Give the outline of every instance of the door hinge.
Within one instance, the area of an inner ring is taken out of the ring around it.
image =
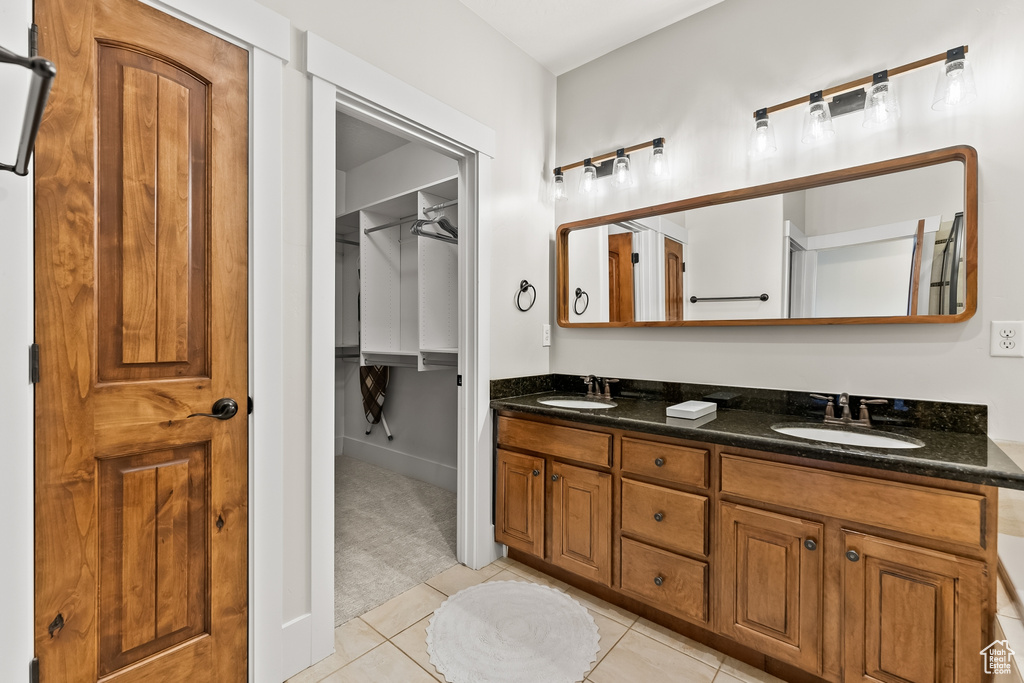
[[[38,56],[38,26],[33,23],[29,29],[29,56],[34,57]]]
[[[35,384],[40,382],[39,345],[34,343],[30,345],[29,352],[29,377],[30,383]]]
[[[40,678],[39,669],[39,662],[38,658],[33,658],[30,662],[29,675],[30,673],[30,683],[39,683]]]
[[[640,260],[640,256],[638,252],[633,252],[631,255],[631,260],[633,264],[638,264]]]
[[[686,265],[684,261],[682,264],[682,272],[686,273]]]
[[[457,374],[457,386],[463,386],[463,379],[461,374]]]
[[[250,396],[248,397],[247,398],[247,414],[250,415],[253,413],[253,400],[251,396]]]

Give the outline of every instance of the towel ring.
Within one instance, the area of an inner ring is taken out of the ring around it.
[[[589,295],[579,287],[575,291],[575,298],[573,308],[576,315],[582,315],[587,309],[589,305]],[[579,302],[582,297],[584,301],[582,310],[579,309]]]
[[[514,302],[517,309],[522,312],[526,312],[530,310],[536,301],[536,288],[525,279],[520,282],[519,288],[514,298]],[[522,295],[529,290],[533,290],[533,295],[528,306],[523,307],[521,300]]]

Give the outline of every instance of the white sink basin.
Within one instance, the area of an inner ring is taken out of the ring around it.
[[[618,404],[607,401],[565,398],[550,398],[546,399],[538,399],[538,402],[544,405],[555,407],[579,409],[605,409],[614,407]]]
[[[846,429],[835,429],[823,427],[794,425],[776,425],[771,428],[779,433],[800,438],[845,445],[894,449],[913,449],[923,447],[924,443],[915,439],[903,438],[860,430]]]

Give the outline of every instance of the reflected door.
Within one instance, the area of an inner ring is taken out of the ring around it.
[[[632,234],[628,233],[609,234],[608,241],[609,298],[609,322],[632,322],[634,318],[634,299],[632,251]]]
[[[36,147],[35,323],[42,375],[36,391],[35,646],[43,682],[126,681],[244,681],[247,669],[247,429],[248,53],[134,0],[37,0],[34,13],[40,29],[40,52],[56,63],[58,74]],[[199,418],[223,397],[244,407],[229,419]]]
[[[684,270],[683,251],[683,245],[679,242],[668,238],[664,238],[665,264],[665,321],[683,321],[683,274]]]

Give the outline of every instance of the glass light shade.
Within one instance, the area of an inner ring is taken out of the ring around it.
[[[625,188],[632,185],[632,173],[630,167],[630,159],[623,154],[615,157],[612,172],[613,185],[617,188]]]
[[[656,179],[667,178],[669,175],[669,167],[664,144],[656,144],[652,147],[652,151],[648,167],[648,175],[652,178]]]
[[[774,153],[777,149],[775,140],[774,131],[770,124],[768,117],[766,115],[762,118],[755,119],[755,127],[750,136],[748,151],[749,156],[756,159],[765,157]]]
[[[977,96],[973,72],[971,65],[966,59],[961,58],[948,61],[944,64],[936,85],[932,108],[937,110],[973,101]]]
[[[834,137],[835,132],[828,103],[820,99],[810,103],[804,120],[802,138],[803,143],[817,143],[827,141]]]
[[[553,198],[557,201],[562,201],[567,199],[567,189],[564,180],[564,175],[559,173],[554,175],[553,190]]]
[[[865,98],[863,127],[879,127],[896,121],[900,116],[900,110],[897,98],[892,83],[887,80],[872,84],[868,87]]]
[[[592,163],[588,163],[584,166],[579,186],[579,192],[582,194],[589,194],[595,189],[595,185],[597,173],[596,167]]]

